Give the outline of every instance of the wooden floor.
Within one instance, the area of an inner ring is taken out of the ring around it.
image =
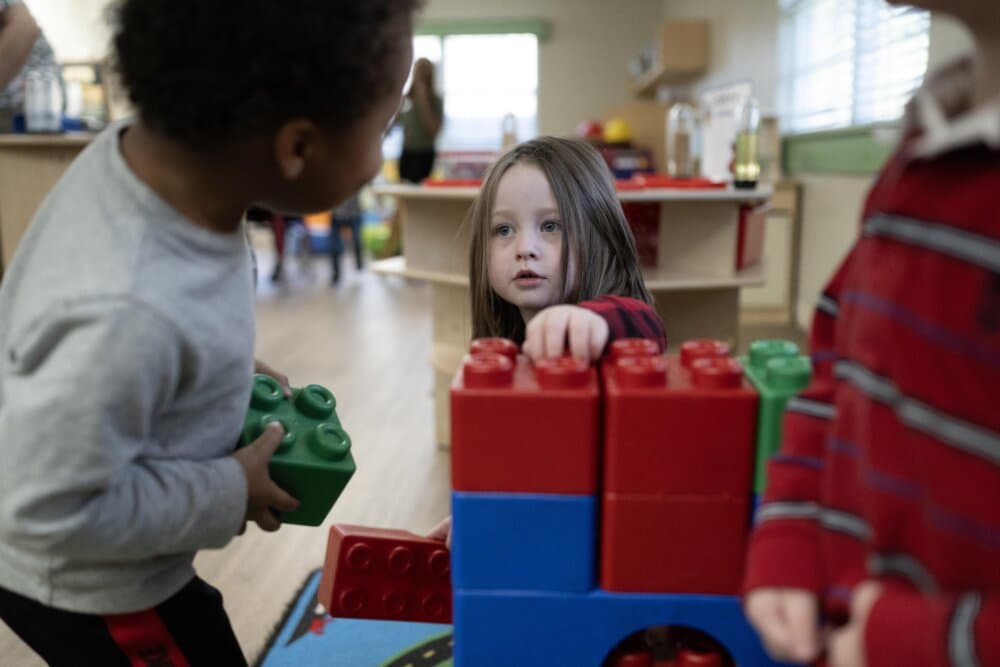
[[[254,234],[255,245],[260,244],[261,278],[259,282],[257,356],[290,375],[293,385],[317,382],[334,390],[339,416],[352,439],[358,470],[327,520],[426,531],[448,512],[449,456],[434,444],[432,385],[433,375],[427,362],[431,337],[429,290],[425,285],[353,271],[352,261],[345,261],[345,275],[337,288],[328,286],[329,267],[322,256],[304,264],[289,260],[283,284],[273,287],[268,278],[271,262],[265,237]],[[235,631],[250,661],[256,657],[285,606],[310,571],[322,564],[327,529],[290,526],[268,535],[252,527],[224,549],[202,552],[195,561],[199,574],[222,591]],[[0,624],[0,663],[6,667],[33,667],[43,664],[4,625]],[[779,335],[801,337],[786,327],[756,329],[743,332],[743,340]]]

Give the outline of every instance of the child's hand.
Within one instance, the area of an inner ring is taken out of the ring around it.
[[[575,305],[556,305],[545,309],[534,316],[527,324],[523,351],[533,362],[541,359],[558,357],[564,355],[567,345],[572,356],[592,361],[600,357],[609,338],[609,328],[607,322],[594,312]]]
[[[239,449],[232,455],[243,468],[248,483],[248,501],[245,520],[256,522],[260,528],[268,532],[276,531],[281,524],[270,508],[285,512],[295,511],[301,503],[277,486],[269,476],[268,465],[284,434],[281,424],[275,422],[269,424],[260,437],[248,445]]]
[[[745,598],[746,617],[759,633],[764,645],[771,657],[778,660],[799,663],[812,663],[821,653],[817,595],[803,589],[779,588],[760,588],[754,590]]]
[[[284,393],[286,398],[291,396],[291,391],[289,379],[286,375],[276,371],[276,370],[264,362],[255,359],[255,365],[254,372],[260,374],[265,374],[275,379],[281,384],[284,389]]]
[[[450,516],[444,519],[436,526],[432,530],[427,536],[428,538],[443,541],[444,541],[449,550],[451,545],[451,529],[452,517]]]
[[[866,667],[866,662],[864,643],[864,630],[872,607],[881,593],[881,587],[873,581],[865,581],[856,587],[852,593],[849,623],[831,634],[828,643],[828,661],[829,667]]]

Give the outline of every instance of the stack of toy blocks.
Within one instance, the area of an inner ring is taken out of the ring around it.
[[[409,532],[349,525],[333,525],[330,530],[325,561],[317,598],[331,616],[337,617],[448,623],[452,617],[452,590],[450,582],[449,553],[442,542],[422,537]]]
[[[280,515],[282,522],[314,526],[320,525],[356,470],[349,437],[343,429],[335,411],[336,401],[329,389],[314,384],[293,390],[291,397],[286,399],[281,383],[267,375],[259,374],[254,377],[249,408],[240,441],[241,447],[260,437],[269,422],[279,422],[284,430],[284,436],[269,465],[270,476],[278,486],[300,501],[298,510]]]
[[[687,344],[684,359],[660,356],[654,341],[619,341],[602,372],[565,357],[532,366],[509,341],[490,339],[475,342],[452,383],[453,545],[453,583],[455,590],[455,661],[457,666],[599,665],[619,642],[646,626],[677,625],[698,629],[719,640],[739,665],[771,665],[735,598],[747,530],[756,418],[756,395],[743,379],[741,366],[716,342]]]
[[[475,342],[452,384],[452,443],[452,485],[453,532],[463,538],[453,541],[453,572],[455,588],[578,591],[593,589],[596,574],[598,458],[599,450],[599,390],[597,372],[585,362],[566,357],[532,366],[509,340],[488,339]]]
[[[807,356],[800,355],[798,346],[792,342],[780,340],[759,340],[751,343],[748,355],[741,358],[747,376],[759,394],[759,412],[757,426],[757,440],[754,476],[754,495],[759,498],[766,486],[767,460],[777,452],[781,444],[782,422],[787,402],[808,385],[811,375],[811,363]]]
[[[605,391],[604,490],[602,509],[601,586],[608,591],[736,594],[740,582],[749,521],[758,395],[744,378],[741,363],[729,357],[729,346],[717,341],[686,341],[679,355],[662,356],[618,346],[602,368]]]

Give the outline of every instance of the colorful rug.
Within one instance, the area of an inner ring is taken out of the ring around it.
[[[293,599],[258,660],[253,664],[257,667],[452,667],[452,625],[344,619],[335,619],[327,615],[316,599],[321,572],[317,570],[311,574]]]

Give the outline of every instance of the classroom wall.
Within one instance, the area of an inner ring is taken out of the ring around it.
[[[604,112],[627,98],[626,81],[626,63],[651,36],[661,17],[659,0],[619,0],[613,3],[601,0],[507,0],[503,2],[470,3],[466,0],[428,0],[423,15],[434,19],[545,18],[552,23],[551,39],[539,46],[539,132],[567,135],[581,119],[601,117]],[[107,51],[110,34],[102,19],[102,12],[110,0],[26,0],[48,36],[59,60],[92,60],[101,58]]]
[[[507,0],[503,2],[471,3],[466,0],[429,0],[425,9],[426,17],[436,19],[483,19],[540,18],[550,20],[552,28],[549,40],[539,45],[539,132],[543,134],[570,134],[580,120],[601,117],[609,109],[628,99],[626,84],[628,62],[651,37],[661,18],[660,0],[618,0],[614,2],[603,0]]]
[[[662,15],[666,18],[676,17],[707,18],[711,23],[711,72],[694,85],[696,91],[708,86],[752,79],[764,112],[775,111],[778,61],[777,42],[779,16],[777,0],[743,0],[737,3],[726,0],[662,0]],[[795,311],[800,325],[808,326],[817,295],[856,238],[860,212],[871,181],[871,177],[801,173],[793,175],[803,184],[803,224],[800,249],[799,298]],[[930,31],[929,69],[933,69],[968,52],[971,42],[965,29],[947,17],[933,14]]]
[[[776,110],[778,56],[777,52],[778,16],[778,0],[741,0],[737,3],[730,0],[662,0],[662,18],[706,18],[710,20],[710,53],[709,72],[691,87],[695,94],[706,88],[750,80],[753,84],[754,92],[765,115],[773,114]]]
[[[26,0],[26,4],[46,35],[59,61],[91,61],[103,59],[109,47],[110,31],[104,19],[104,10],[110,4],[110,0]]]

